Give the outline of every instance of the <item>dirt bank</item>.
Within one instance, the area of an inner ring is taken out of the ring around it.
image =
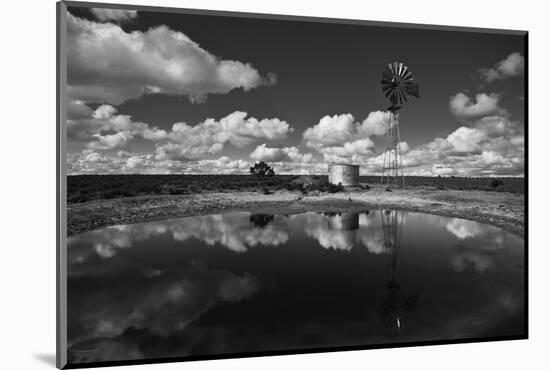
[[[315,194],[303,195],[298,192],[280,191],[268,195],[252,192],[209,193],[192,195],[169,195],[98,200],[68,206],[68,236],[110,225],[132,223],[163,219],[232,211],[249,211],[259,213],[288,214],[309,211],[360,211],[368,209],[391,208],[469,219],[501,227],[520,236],[524,236],[524,195],[516,193],[477,191],[411,189],[388,192],[381,188],[376,188],[369,190],[353,190],[349,192],[330,194]]]

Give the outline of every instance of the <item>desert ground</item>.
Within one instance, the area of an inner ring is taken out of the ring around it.
[[[388,191],[381,185],[363,184],[359,187],[333,193],[315,190],[306,192],[282,188],[274,190],[267,189],[211,191],[192,194],[161,194],[143,195],[105,199],[93,199],[81,202],[69,202],[67,207],[68,227],[68,236],[111,225],[143,222],[155,220],[234,211],[248,211],[254,213],[285,214],[299,213],[308,211],[357,212],[368,210],[390,208],[468,219],[497,226],[520,236],[524,235],[525,212],[524,207],[525,201],[523,191],[458,190],[446,188],[440,190],[441,186],[408,186],[405,190],[399,189]]]

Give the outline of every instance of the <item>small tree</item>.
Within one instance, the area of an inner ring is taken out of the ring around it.
[[[266,163],[262,161],[254,164],[254,166],[250,167],[249,171],[251,175],[254,175],[260,177],[269,177],[274,175],[274,171],[272,167],[271,167]]]

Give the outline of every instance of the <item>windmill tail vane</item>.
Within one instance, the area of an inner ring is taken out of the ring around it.
[[[398,185],[401,181],[404,189],[405,183],[403,169],[403,161],[401,153],[399,127],[399,114],[397,113],[407,101],[409,96],[420,98],[420,91],[418,83],[415,82],[413,74],[405,64],[401,62],[394,62],[387,65],[382,74],[381,82],[382,90],[385,96],[389,101],[391,105],[387,108],[388,113],[388,130],[386,144],[386,148],[383,157],[384,164],[382,169],[381,184],[385,183],[389,186],[394,185]]]

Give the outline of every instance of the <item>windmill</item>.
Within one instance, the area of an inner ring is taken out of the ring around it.
[[[391,104],[387,109],[388,127],[386,146],[383,156],[383,166],[381,180],[382,184],[386,183],[388,187],[393,185],[397,186],[401,180],[404,189],[405,185],[403,170],[403,160],[401,154],[399,127],[399,115],[398,111],[407,100],[408,96],[413,96],[419,99],[419,85],[415,83],[413,75],[405,64],[401,62],[394,62],[387,65],[382,75],[381,83],[382,87],[382,91]]]
[[[407,318],[409,312],[417,308],[418,300],[418,296],[408,296],[402,291],[397,279],[398,259],[401,237],[401,231],[405,216],[405,212],[394,210],[381,210],[381,219],[384,238],[384,246],[388,255],[388,260],[389,280],[386,286],[388,290],[387,294],[382,303],[382,317],[387,334],[392,337],[399,335],[404,325],[403,320]]]

